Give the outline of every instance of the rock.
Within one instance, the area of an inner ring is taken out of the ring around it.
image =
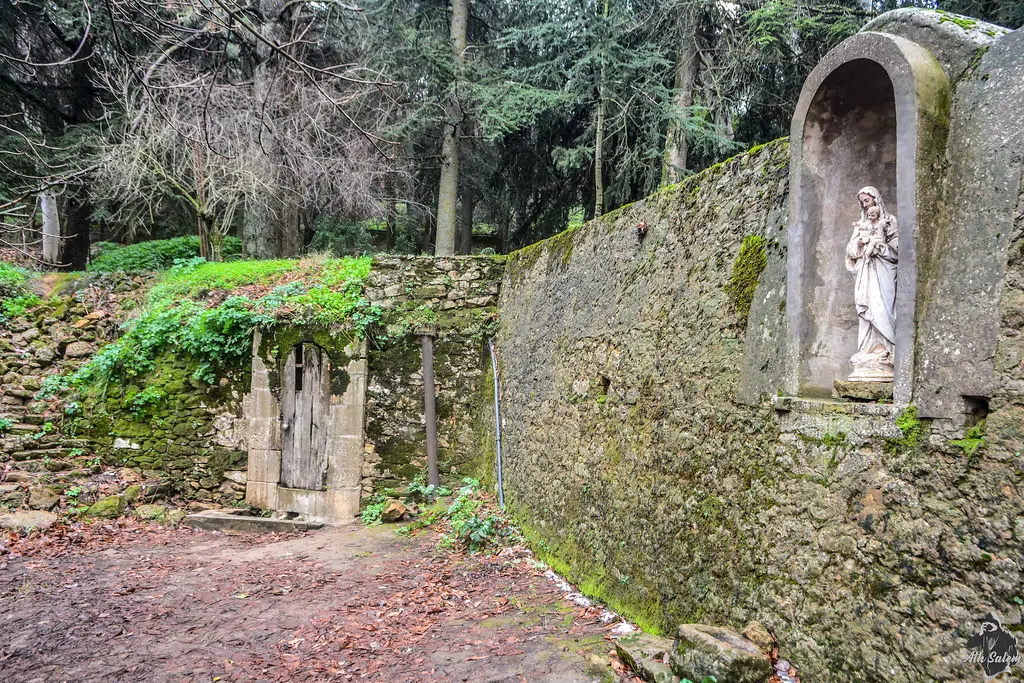
[[[241,484],[247,484],[247,472],[243,471],[228,470],[223,472],[224,478],[230,481]]]
[[[172,509],[166,513],[166,517],[168,522],[172,524],[177,524],[181,522],[187,515],[187,511],[180,509]]]
[[[668,657],[673,648],[673,643],[671,639],[649,635],[644,633],[636,633],[619,638],[615,645],[619,658],[645,681],[656,683],[678,683],[680,678],[674,675],[667,663]]]
[[[133,485],[126,488],[121,495],[126,504],[131,504],[137,501],[142,496],[142,487],[138,485]]]
[[[776,644],[775,638],[771,634],[759,621],[751,621],[744,629],[742,633],[743,637],[755,644],[765,655],[770,655]]]
[[[134,515],[140,519],[145,520],[163,520],[166,516],[166,509],[164,506],[153,504],[145,504],[137,507],[134,511]]]
[[[833,398],[846,398],[854,400],[875,402],[883,400],[892,400],[894,382],[847,381],[835,380]]]
[[[142,476],[133,469],[125,467],[126,468],[119,468],[116,472],[116,477],[120,480],[127,483],[134,483],[143,481]]]
[[[381,514],[381,520],[384,522],[398,522],[407,511],[407,507],[404,504],[397,500],[389,499],[386,504]]]
[[[99,500],[95,503],[86,511],[86,515],[90,517],[109,518],[115,518],[121,515],[125,508],[125,500],[120,496],[108,496]]]
[[[33,487],[29,489],[29,506],[34,509],[39,510],[50,510],[59,503],[60,497],[56,492],[46,487]]]
[[[734,630],[729,628],[696,624],[681,625],[677,631],[673,652],[670,656],[670,665],[672,672],[683,678],[700,681],[709,676],[713,676],[721,683],[764,683],[773,672],[769,658],[759,650],[757,646]]]
[[[20,336],[22,340],[26,343],[31,341],[39,337],[41,333],[36,327],[30,327],[23,332]]]
[[[9,514],[0,515],[0,528],[29,530],[34,529],[47,529],[57,522],[58,517],[54,513],[43,511],[28,511],[20,510]]]
[[[30,473],[18,470],[10,471],[6,473],[6,482],[30,482],[34,480]]]
[[[56,353],[52,347],[45,346],[35,350],[35,357],[40,361],[44,363],[48,363],[54,360]]]
[[[76,341],[67,345],[64,352],[64,356],[67,358],[81,358],[93,355],[93,347],[89,343],[81,341]]]

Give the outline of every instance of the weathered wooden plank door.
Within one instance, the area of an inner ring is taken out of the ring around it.
[[[327,436],[329,413],[329,357],[319,347],[309,344],[299,344],[287,356],[283,375],[282,400],[282,443],[281,482],[284,487],[323,491],[327,467]]]

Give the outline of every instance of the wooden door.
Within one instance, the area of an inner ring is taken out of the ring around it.
[[[288,354],[282,380],[282,444],[281,483],[284,487],[317,490],[323,490],[326,477],[327,463],[327,436],[329,413],[329,357],[317,346],[310,344],[299,344]]]

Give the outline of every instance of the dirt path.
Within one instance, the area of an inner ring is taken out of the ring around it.
[[[0,556],[0,680],[13,682],[110,681],[548,681],[563,683],[618,680],[607,664],[609,626],[597,620],[597,610],[576,607],[563,600],[561,592],[513,549],[497,556],[467,555],[437,548],[434,535],[405,539],[386,527],[332,529],[292,537],[227,534],[153,526],[94,530],[69,548],[38,548],[30,554]]]

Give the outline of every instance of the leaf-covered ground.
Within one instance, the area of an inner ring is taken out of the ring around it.
[[[387,527],[322,530],[298,536],[267,536],[217,533],[121,521],[116,524],[65,527],[25,538],[0,536],[0,681],[71,681],[559,681],[619,681],[621,665],[609,657],[611,624],[600,623],[599,609],[576,607],[530,561],[523,547],[507,548],[496,555],[471,555],[438,547],[436,534],[429,530],[415,538],[400,538]]]

